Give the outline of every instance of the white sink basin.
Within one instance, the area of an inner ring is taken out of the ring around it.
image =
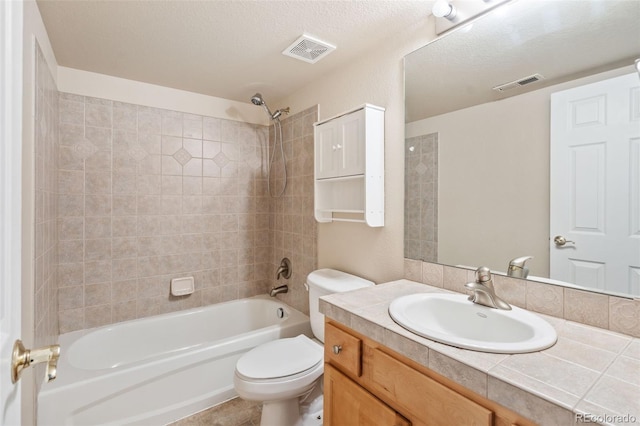
[[[411,332],[436,341],[458,347],[477,351],[499,353],[523,353],[543,350],[555,344],[557,337],[555,329],[542,318],[532,313],[514,306],[509,311],[491,308],[469,302],[466,295],[431,293],[420,293],[397,298],[390,304],[389,313],[394,321]]]

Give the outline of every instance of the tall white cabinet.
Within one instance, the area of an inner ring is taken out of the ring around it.
[[[363,222],[372,227],[384,227],[384,108],[367,104],[353,110],[314,124],[315,150],[315,217],[318,222],[344,221],[351,222]]]

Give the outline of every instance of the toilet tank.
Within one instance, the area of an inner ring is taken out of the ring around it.
[[[351,274],[336,270],[330,269],[322,269],[311,272],[307,277],[307,285],[309,293],[309,306],[311,327],[314,335],[318,340],[324,342],[324,315],[319,312],[319,298],[323,296],[335,293],[345,292],[366,287],[373,286],[373,282]]]

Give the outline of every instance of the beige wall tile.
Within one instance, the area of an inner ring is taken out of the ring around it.
[[[422,262],[420,261],[409,259],[404,259],[404,267],[405,271],[404,274],[404,278],[414,281],[418,282],[422,282]]]
[[[68,96],[65,100],[65,116],[60,122],[63,145],[69,147],[58,179],[67,193],[58,198],[60,222],[54,227],[59,235],[60,261],[57,277],[66,283],[65,288],[79,287],[77,291],[63,290],[64,309],[59,315],[66,331],[198,306],[266,292],[280,258],[287,255],[295,261],[294,279],[301,282],[316,266],[317,226],[313,217],[313,197],[303,195],[312,191],[312,173],[301,165],[313,165],[313,122],[317,120],[317,109],[311,109],[295,119],[289,133],[301,144],[304,136],[308,147],[294,150],[293,139],[285,141],[287,156],[301,156],[297,174],[290,169],[290,190],[282,199],[272,200],[265,196],[264,150],[269,132],[264,127],[98,99]],[[168,281],[175,274],[197,276],[198,293],[188,298],[168,298]],[[301,286],[292,286],[288,302],[308,313],[307,295]],[[268,228],[279,223],[276,239]],[[271,222],[269,215],[277,212],[277,220]],[[277,258],[273,252],[274,242],[278,242]],[[44,247],[44,235],[37,247]],[[43,231],[52,227],[41,225]],[[302,174],[309,176],[303,183]]]
[[[609,298],[609,318],[610,330],[630,335],[636,337],[640,337],[640,299],[628,299],[611,296]]]
[[[469,282],[468,271],[464,269],[448,266],[444,265],[443,268],[443,280],[444,288],[450,290],[461,293],[466,291],[464,285]]]
[[[85,328],[90,328],[97,327],[105,325],[112,323],[111,305],[102,305],[100,306],[93,306],[85,308]]]
[[[531,281],[526,281],[526,308],[533,311],[562,318],[564,310],[564,291],[562,287],[539,283]]]
[[[609,327],[609,301],[608,296],[600,294],[566,288],[564,290],[564,315],[566,319],[606,329]]]

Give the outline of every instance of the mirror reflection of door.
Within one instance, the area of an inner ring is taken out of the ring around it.
[[[550,273],[554,278],[592,288],[624,294],[640,294],[640,77],[634,73],[551,94],[551,156]],[[555,236],[563,236],[564,240],[554,241]]]

